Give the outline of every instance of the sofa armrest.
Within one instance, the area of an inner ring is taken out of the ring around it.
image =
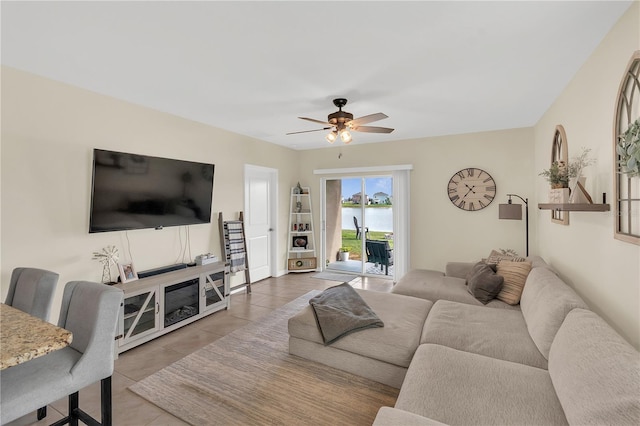
[[[475,264],[474,262],[448,262],[446,266],[445,275],[447,276],[459,278],[466,279],[466,276],[471,270]]]
[[[406,411],[389,407],[381,407],[374,421],[373,426],[396,426],[400,425],[407,426],[443,426],[443,423]]]

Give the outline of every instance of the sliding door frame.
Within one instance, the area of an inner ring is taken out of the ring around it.
[[[410,190],[409,172],[413,169],[413,165],[397,165],[393,166],[382,166],[330,169],[319,169],[312,171],[316,175],[321,175],[319,192],[320,196],[321,235],[320,240],[320,259],[322,270],[326,270],[326,200],[326,181],[330,180],[350,178],[356,178],[379,177],[376,175],[392,175],[394,192],[393,218],[394,234],[394,270],[393,279],[396,283],[407,271],[409,267],[410,253],[409,234],[410,202],[409,198]],[[363,213],[363,222],[361,226],[366,226]]]

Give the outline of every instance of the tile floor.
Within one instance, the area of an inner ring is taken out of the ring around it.
[[[182,328],[121,354],[116,361],[112,382],[113,414],[114,426],[149,426],[187,425],[184,422],[145,400],[128,390],[129,386],[236,329],[254,321],[258,321],[273,310],[312,290],[322,290],[340,283],[312,278],[313,273],[296,274],[292,273],[281,277],[267,279],[252,285],[252,294],[247,294],[244,290],[231,296],[231,309],[217,312]],[[32,425],[48,425],[63,417],[62,413],[66,413],[67,402],[66,398],[49,405],[46,419],[37,422],[35,412],[14,421],[7,426]],[[80,407],[99,420],[100,406],[100,395],[99,384],[95,384],[80,391]],[[350,282],[354,287],[380,291],[390,291],[393,281],[383,278],[359,277]]]

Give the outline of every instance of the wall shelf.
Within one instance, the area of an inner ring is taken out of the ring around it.
[[[537,207],[541,210],[568,211],[598,212],[604,212],[610,210],[610,204],[600,204],[578,203],[539,203]]]

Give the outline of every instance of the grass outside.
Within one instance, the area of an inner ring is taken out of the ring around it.
[[[342,230],[342,247],[348,249],[349,253],[349,260],[361,260],[362,258],[361,240],[356,238],[356,230]],[[385,240],[385,234],[389,234],[381,231],[368,231],[368,240]],[[393,248],[393,239],[387,241],[389,241],[390,248]]]

